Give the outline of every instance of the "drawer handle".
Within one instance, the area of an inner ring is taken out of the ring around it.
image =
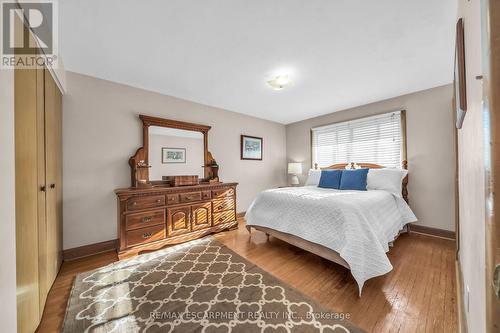
[[[221,217],[219,218],[219,222],[221,222],[225,219],[222,217]]]
[[[155,202],[160,203],[161,203],[161,199],[159,199]]]
[[[193,198],[191,196],[187,196],[185,197],[187,200],[191,200]]]
[[[136,204],[138,203],[134,201],[132,204],[134,206],[138,205]]]
[[[218,209],[223,209],[224,207],[224,205],[220,205],[219,207],[218,205]]]
[[[144,233],[142,236],[142,238],[146,239],[151,237],[152,236],[152,232],[148,232],[150,233]]]
[[[174,201],[177,199],[174,197],[169,197],[168,200],[170,201]]]
[[[152,221],[153,217],[149,216],[147,216],[143,218],[143,222],[148,222]]]

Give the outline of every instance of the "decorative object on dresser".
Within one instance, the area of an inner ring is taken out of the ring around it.
[[[263,160],[263,139],[260,137],[251,136],[245,135],[241,135],[240,148],[240,154],[242,160]]]
[[[288,174],[292,175],[291,180],[291,185],[294,186],[298,186],[299,184],[299,180],[297,175],[302,174],[302,164],[300,163],[295,162],[291,162],[289,163],[288,164]]]
[[[142,187],[150,187],[151,185],[147,180],[146,178],[140,178],[141,176],[145,174],[142,170],[146,170],[151,167],[143,160],[139,160],[137,161],[133,161],[133,164],[130,164],[130,165],[132,169],[132,180],[133,186]]]
[[[223,183],[219,181],[218,165],[208,149],[208,133],[210,126],[189,123],[140,115],[143,125],[143,146],[129,159],[132,175],[132,187],[115,190],[118,201],[118,255],[120,259],[145,251],[158,249],[168,245],[180,243],[199,238],[212,233],[237,228],[236,203],[236,183]],[[189,162],[181,164],[181,169],[175,169],[180,165],[170,164],[170,169],[161,169],[161,160],[154,160],[150,144],[155,140],[183,141],[181,147],[189,147],[191,152],[199,151],[200,157],[190,154]],[[203,179],[199,180],[197,175],[185,175],[190,169],[202,173]],[[155,170],[169,173],[156,179],[151,179],[153,175],[159,174]],[[162,134],[163,138],[153,138],[152,135]]]
[[[181,175],[179,176],[164,176],[163,175],[162,180],[166,181],[170,186],[175,186],[173,187],[181,186],[198,185],[199,181],[197,175]]]
[[[205,165],[205,171],[208,176],[206,177],[209,179],[209,183],[217,183],[219,182],[219,178],[218,173],[219,167],[216,161],[210,152],[208,152],[207,162]]]

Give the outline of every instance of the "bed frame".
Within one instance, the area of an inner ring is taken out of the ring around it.
[[[277,231],[266,227],[257,226],[246,226],[247,229],[251,237],[251,228],[264,232],[266,234],[268,239],[272,236],[304,250],[308,251],[321,257],[336,263],[350,270],[350,268],[347,262],[335,251],[318,244],[310,242],[301,238],[290,234]],[[321,169],[323,170],[328,169],[354,169],[358,167],[365,168],[379,169],[385,167],[377,164],[367,163],[347,163],[335,164]],[[402,181],[402,195],[405,201],[408,202],[408,193],[407,189],[408,179],[408,174]],[[402,168],[407,170],[408,163],[405,159],[402,163]],[[407,228],[406,228],[400,233],[407,232]],[[315,163],[315,169],[318,169],[318,165]]]
[[[350,169],[363,168],[376,169],[387,168],[378,164],[368,163],[356,163],[352,162],[350,163],[345,163],[335,164],[328,167],[322,168],[322,170],[331,169]],[[407,188],[408,182],[408,175],[402,180],[402,196],[404,200],[408,203],[408,192]],[[408,170],[408,163],[405,159],[402,163],[402,169]],[[316,162],[313,169],[319,169]]]

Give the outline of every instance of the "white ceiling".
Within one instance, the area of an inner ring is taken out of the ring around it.
[[[146,1],[128,0],[60,0],[61,20],[61,48],[67,70],[126,84],[197,102],[286,124],[323,114],[453,82],[454,27],[456,15],[456,0],[274,0],[202,0],[150,0]],[[293,85],[281,91],[271,90],[265,80],[282,73],[290,74]]]

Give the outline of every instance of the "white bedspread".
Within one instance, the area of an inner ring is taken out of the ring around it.
[[[250,206],[245,217],[247,226],[261,226],[297,236],[314,243],[319,244],[336,251],[349,264],[351,272],[359,287],[360,294],[365,281],[373,277],[385,274],[392,270],[392,266],[386,254],[389,249],[388,243],[393,241],[401,230],[406,224],[417,220],[410,208],[404,200],[385,191],[374,190],[366,191],[351,191],[327,189],[311,186],[304,187],[292,187],[268,190],[261,192]]]

